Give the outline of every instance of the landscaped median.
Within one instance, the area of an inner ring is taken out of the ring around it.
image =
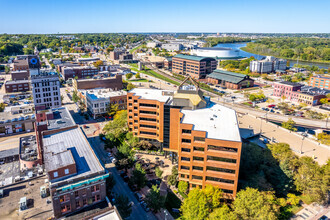
[[[145,70],[138,70],[137,68],[137,64],[128,64],[130,65],[132,70],[137,72],[144,73],[144,74],[152,76],[165,81],[173,84],[179,86],[180,84],[180,82],[175,81],[165,76],[154,71],[149,69]],[[200,87],[205,90],[212,93],[217,95],[221,96],[224,94],[215,91],[210,87],[206,84],[204,83],[200,83]],[[183,81],[185,77],[184,76],[174,75],[173,76],[173,77],[180,81]],[[189,83],[188,81],[187,83]]]
[[[137,65],[138,64],[129,64],[131,67],[131,69],[137,72],[144,73],[144,74],[152,76],[160,79],[165,81],[176,85],[180,85],[180,83],[166,77],[154,71],[149,69],[143,70],[138,70]]]

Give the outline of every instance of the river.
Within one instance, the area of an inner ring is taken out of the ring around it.
[[[259,60],[265,57],[266,56],[250,53],[239,49],[246,46],[247,42],[240,42],[238,43],[221,43],[215,46],[216,47],[223,47],[237,49],[239,50],[239,55],[243,57],[249,57],[253,56],[257,59]],[[321,63],[304,61],[300,61],[297,63],[304,65],[310,65],[310,66],[314,65],[319,67],[320,68],[328,69],[330,67],[330,63]],[[298,62],[297,61],[291,60],[290,61],[290,67],[291,67]]]

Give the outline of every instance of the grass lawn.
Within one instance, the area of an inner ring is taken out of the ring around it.
[[[170,79],[149,69],[143,70],[141,70],[141,71],[137,69],[137,64],[129,64],[131,67],[131,69],[137,72],[144,73],[144,74],[152,76],[160,79],[165,81],[176,85],[180,85],[180,83]]]
[[[173,208],[179,209],[181,206],[181,201],[173,192],[169,192],[167,195],[165,203],[166,210],[167,209],[175,219],[177,219],[181,216],[180,213],[175,213],[172,211],[172,207]]]
[[[131,80],[126,80],[129,82],[149,82],[149,80],[145,79],[135,79]],[[152,82],[152,81],[151,80],[151,82]]]
[[[131,53],[135,52],[136,50],[141,48],[143,45],[142,43],[140,46],[134,48],[129,51]]]
[[[88,55],[85,55],[81,56],[81,58],[90,58],[90,56]]]

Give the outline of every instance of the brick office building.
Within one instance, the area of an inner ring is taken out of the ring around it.
[[[11,76],[11,80],[25,80],[29,79],[30,75],[29,76],[29,71],[27,70],[19,70],[17,71],[12,71],[10,72]]]
[[[76,66],[72,67],[65,67],[60,69],[62,70],[61,73],[62,77],[64,80],[68,80],[70,78],[76,78],[81,79],[89,77],[93,77],[93,76],[98,74],[98,68],[94,67],[86,66]]]
[[[319,75],[314,76],[310,77],[310,79],[308,85],[314,87],[318,88],[329,89],[330,77],[323,76]]]
[[[6,81],[4,85],[5,87],[5,91],[6,93],[23,92],[30,91],[30,80],[13,80],[11,81]]]
[[[106,194],[106,187],[105,180],[109,175],[99,161],[82,130],[75,123],[71,115],[67,109],[64,107],[50,110],[37,112],[37,129],[36,133],[39,152],[43,155],[42,162],[44,163],[46,172],[48,176],[49,182],[50,193],[52,201],[54,216],[58,218],[105,200]]]
[[[120,90],[123,88],[122,79],[122,75],[117,75],[114,77],[105,78],[97,79],[77,79],[79,80],[74,79],[73,82],[73,86],[75,90],[80,90],[84,89],[84,90],[100,88],[106,88],[111,89],[115,91]]]
[[[205,79],[207,75],[213,72],[217,67],[217,63],[216,59],[207,57],[194,56],[188,55],[178,54],[172,58],[172,72],[178,74],[189,75],[193,78],[198,79]]]
[[[176,92],[160,90],[144,89],[134,89],[129,92],[127,96],[128,122],[129,129],[133,134],[141,139],[147,140],[154,144],[159,146],[165,151],[165,155],[172,155],[172,160],[178,160],[179,181],[189,181],[189,187],[192,188],[199,186],[203,188],[208,184],[216,186],[222,189],[228,199],[236,197],[241,150],[241,140],[235,111],[226,107],[212,103],[203,97],[202,93],[199,88],[195,83],[195,88],[180,86]]]

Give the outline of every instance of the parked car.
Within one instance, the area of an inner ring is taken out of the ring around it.
[[[143,198],[141,194],[139,192],[135,192],[134,194],[138,201],[141,202]]]
[[[151,211],[150,210],[150,209],[144,201],[141,201],[140,203],[143,209],[147,212]]]
[[[271,109],[270,111],[271,113],[275,113],[274,109]]]

